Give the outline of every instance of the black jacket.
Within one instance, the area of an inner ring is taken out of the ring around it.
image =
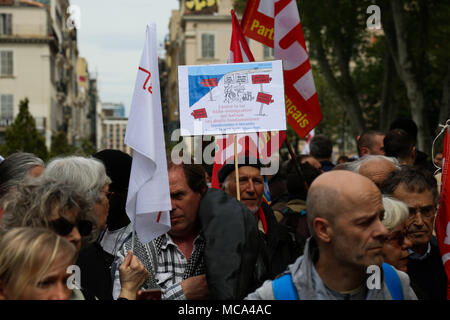
[[[81,250],[76,263],[80,267],[81,275],[81,286],[84,294],[88,293],[96,297],[101,300],[113,300],[112,293],[112,281],[110,268],[114,257],[110,254],[104,251],[102,247],[96,242],[87,246]]]
[[[209,189],[203,196],[200,202],[198,214],[205,242],[204,260],[206,268],[206,277],[211,299],[220,300],[229,299],[234,300],[241,299],[261,285],[267,274],[264,269],[267,264],[259,262],[263,257],[261,252],[263,244],[260,237],[256,220],[246,206],[221,190]]]
[[[267,232],[264,236],[269,264],[269,275],[270,279],[274,279],[278,275],[286,270],[288,265],[292,263],[302,254],[303,248],[296,240],[295,235],[289,231],[287,227],[278,223],[271,208],[264,203],[263,202],[262,207],[267,225]]]
[[[447,300],[447,277],[443,265],[436,238],[433,236],[430,242],[431,248],[430,255],[423,260],[419,260],[410,258],[408,259],[407,272],[414,286],[413,288],[418,287],[416,294],[420,300],[424,299],[439,300]]]

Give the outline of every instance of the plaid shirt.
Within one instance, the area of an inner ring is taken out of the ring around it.
[[[152,277],[144,284],[143,289],[149,289],[157,286],[161,288],[162,292],[162,299],[167,300],[186,300],[181,285],[181,281],[194,276],[200,275],[205,273],[205,269],[203,257],[205,242],[202,236],[198,235],[194,241],[194,247],[190,258],[188,261],[168,234],[164,234],[144,246],[136,237],[135,242],[135,249],[134,255],[138,257],[150,273]],[[127,253],[131,247],[131,237],[129,237],[122,247],[117,256],[113,295],[116,300],[120,293],[120,276],[118,268],[125,258]],[[152,252],[156,253],[156,260],[152,256]],[[156,268],[154,265],[156,261]]]

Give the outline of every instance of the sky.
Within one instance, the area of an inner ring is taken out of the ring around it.
[[[128,117],[139,62],[144,45],[146,26],[148,22],[156,22],[158,42],[162,50],[164,39],[169,32],[168,25],[172,10],[179,8],[179,0],[89,0],[70,0],[70,4],[78,6],[80,14],[80,26],[78,30],[78,43],[79,55],[87,60],[90,76],[97,74],[99,94],[102,102],[123,103],[126,109],[126,114]]]

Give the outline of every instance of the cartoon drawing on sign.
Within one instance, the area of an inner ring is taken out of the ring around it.
[[[270,75],[262,74],[255,74],[257,75],[252,75],[252,84],[260,84],[260,91],[258,94],[256,102],[261,102],[261,103],[259,111],[258,116],[265,116],[267,115],[262,113],[262,112],[264,104],[269,104],[273,102],[272,95],[264,93],[263,86],[264,83],[269,83],[272,79],[268,76]]]
[[[275,131],[284,130],[286,121],[282,65],[280,59],[269,62],[259,62],[232,64],[212,65],[179,66],[180,126],[185,130],[185,135],[198,135],[194,127],[202,123],[202,134],[222,134],[231,131],[238,133],[253,132]]]
[[[246,91],[246,87],[241,85],[225,85],[224,88],[224,98],[223,102],[225,103],[240,102],[249,101],[253,100],[253,96],[251,91]]]

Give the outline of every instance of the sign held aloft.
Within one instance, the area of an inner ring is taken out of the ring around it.
[[[274,61],[210,65],[178,66],[180,107],[180,116],[181,132],[182,136],[229,134],[275,131],[286,130],[286,115],[283,73],[281,60]],[[265,113],[262,113],[263,104]]]

